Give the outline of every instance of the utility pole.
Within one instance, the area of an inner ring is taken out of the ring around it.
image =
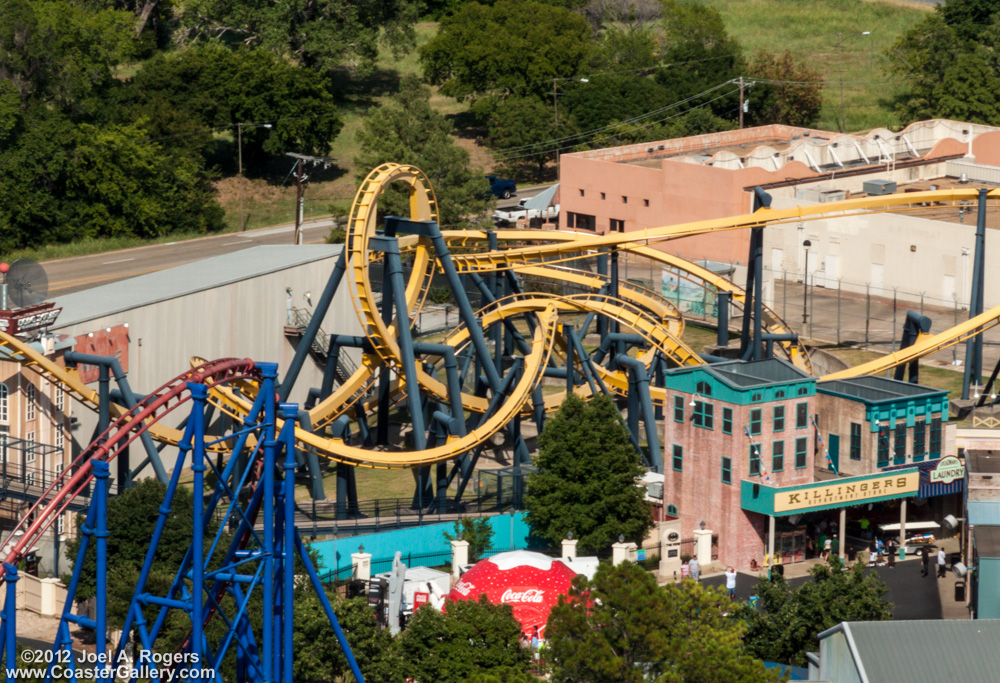
[[[739,128],[743,130],[744,124],[744,81],[742,76],[740,76],[739,81]]]
[[[298,159],[296,164],[297,166],[297,191],[294,238],[294,244],[298,245],[301,244],[301,226],[303,215],[303,207],[304,203],[303,190],[303,164],[302,159]]]
[[[845,133],[846,131],[846,115],[844,95],[844,73],[843,62],[842,39],[842,34],[838,32],[838,38],[837,47],[839,56],[840,78],[841,120],[841,128],[840,132]]]

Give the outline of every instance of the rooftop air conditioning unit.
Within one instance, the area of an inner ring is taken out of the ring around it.
[[[886,195],[895,193],[897,189],[897,183],[894,181],[878,179],[880,180],[875,180],[865,181],[863,184],[863,191],[871,195]]]

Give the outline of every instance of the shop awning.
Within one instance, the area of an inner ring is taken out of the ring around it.
[[[930,482],[930,474],[937,466],[940,460],[936,459],[928,461],[917,463],[886,467],[880,471],[887,472],[901,469],[917,467],[919,471],[920,481],[917,494],[917,498],[928,498],[964,492],[964,478],[958,479],[949,483],[935,482]]]

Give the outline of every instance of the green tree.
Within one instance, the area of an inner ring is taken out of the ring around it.
[[[603,683],[710,681],[714,683],[746,683],[778,680],[777,673],[767,671],[762,662],[746,653],[740,640],[745,627],[743,622],[728,617],[733,603],[720,591],[689,581],[660,587],[652,575],[631,562],[614,567],[601,564],[592,581],[577,576],[568,596],[552,609],[547,626],[547,648],[552,680]]]
[[[323,78],[312,71],[292,64],[264,49],[230,50],[218,45],[199,45],[176,53],[159,55],[148,61],[128,84],[122,97],[125,116],[144,116],[150,119],[153,136],[175,138],[206,153],[212,150],[211,128],[231,127],[235,146],[236,124],[248,122],[269,123],[270,127],[255,125],[241,127],[244,167],[261,163],[266,155],[279,155],[289,151],[318,155],[325,155],[342,126]]]
[[[586,21],[578,14],[567,9],[531,0],[499,0],[492,7],[473,3],[465,5],[453,15],[442,20],[438,33],[420,49],[420,58],[426,78],[432,83],[442,86],[442,93],[461,100],[489,95],[533,96],[543,100],[550,99],[554,78],[573,77],[591,50],[591,31]]]
[[[535,534],[555,544],[572,531],[579,540],[580,550],[592,552],[608,548],[621,533],[629,541],[640,543],[653,525],[649,503],[645,501],[645,492],[636,483],[644,472],[614,401],[609,397],[601,395],[586,403],[578,397],[569,395],[555,416],[547,420],[539,441],[539,453],[535,463],[536,471],[529,476],[525,501],[528,522]]]
[[[488,120],[488,145],[494,152],[497,172],[508,177],[523,179],[546,179],[548,163],[554,161],[560,147],[559,137],[567,135],[573,129],[569,126],[555,127],[553,109],[536,98],[524,97],[512,97],[499,100],[490,100],[493,111]]]
[[[469,153],[454,143],[452,123],[430,106],[430,90],[414,78],[406,78],[396,96],[382,106],[372,109],[364,119],[357,137],[360,149],[355,158],[359,183],[374,168],[388,162],[414,165],[426,174],[432,184],[438,204],[438,222],[444,226],[458,225],[468,217],[486,214],[496,202],[488,194],[483,172],[471,166]],[[391,188],[380,200],[380,212],[390,215],[408,215],[406,192]]]
[[[765,51],[759,51],[754,55],[749,68],[750,77],[774,82],[755,83],[748,92],[749,104],[747,118],[749,125],[763,125],[776,123],[794,126],[810,126],[818,119],[822,106],[822,75],[809,68],[803,63],[797,63],[789,51],[778,55]]]
[[[186,0],[176,12],[186,38],[206,40],[222,38],[232,42],[258,46],[299,62],[308,67],[321,71],[340,66],[358,66],[369,69],[375,66],[380,44],[389,47],[397,57],[415,46],[415,25],[421,5],[417,0],[313,0],[306,2],[295,0]]]
[[[670,92],[673,101],[687,99],[739,77],[746,69],[741,46],[726,31],[720,11],[699,3],[686,3],[675,0],[664,0],[664,13],[662,21],[667,46],[662,58],[665,65],[656,72],[656,80]],[[716,115],[731,119],[737,114],[738,96],[728,88],[723,87],[701,96],[686,104],[686,108],[706,104]]]
[[[295,661],[294,680],[305,682],[322,682],[341,679],[350,674],[350,668],[319,599],[310,584],[302,589],[296,600],[294,640]],[[377,661],[383,657],[392,640],[388,631],[379,627],[365,597],[347,600],[328,595],[339,623],[344,631],[359,667],[367,681],[369,672],[374,672]]]
[[[128,12],[113,10],[94,11],[68,2],[52,0],[0,0],[0,82],[7,81],[15,87],[23,101],[36,100],[51,103],[77,117],[84,112],[91,113],[100,106],[93,99],[105,92],[113,83],[113,67],[126,61],[134,55],[137,45],[134,36],[134,16]]]
[[[474,518],[464,517],[454,522],[454,533],[443,532],[444,537],[450,542],[460,537],[469,543],[469,561],[474,563],[483,557],[485,553],[492,549],[492,540],[494,533],[493,527],[487,518]]]
[[[465,683],[473,676],[505,675],[525,671],[529,658],[528,651],[520,647],[521,625],[513,616],[511,607],[507,604],[493,605],[483,596],[477,601],[449,601],[443,613],[427,606],[417,610],[406,629],[395,638],[385,657],[376,666],[372,680],[388,683],[402,683],[407,679],[440,683]]]
[[[828,565],[818,565],[811,570],[812,580],[797,589],[791,588],[779,574],[769,581],[762,578],[758,585],[756,594],[760,597],[756,611],[744,605],[739,615],[748,625],[745,641],[748,651],[761,659],[806,667],[806,654],[818,648],[818,634],[844,621],[879,621],[892,619],[892,604],[885,601],[886,585],[872,572],[868,571],[860,561],[847,571],[842,571],[840,560],[832,557]]]

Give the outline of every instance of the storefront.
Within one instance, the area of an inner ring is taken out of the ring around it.
[[[919,471],[919,485],[917,495],[910,503],[909,512],[910,521],[940,522],[949,514],[957,518],[963,516],[962,510],[965,487],[965,465],[958,457],[948,456],[940,459],[907,466],[885,468],[883,472],[888,473],[916,467]]]
[[[901,500],[900,522],[905,528],[906,516],[905,501],[918,495],[920,483],[919,467],[911,466],[888,473],[881,473],[786,487],[772,487],[745,480],[741,482],[741,508],[749,514],[766,516],[768,525],[764,553],[778,564],[805,560],[810,539],[806,526],[802,522],[805,516],[815,513],[839,510],[836,544],[838,548],[846,548],[846,531],[848,523],[848,508],[861,505],[877,504],[886,501]],[[783,528],[778,529],[779,519]]]

